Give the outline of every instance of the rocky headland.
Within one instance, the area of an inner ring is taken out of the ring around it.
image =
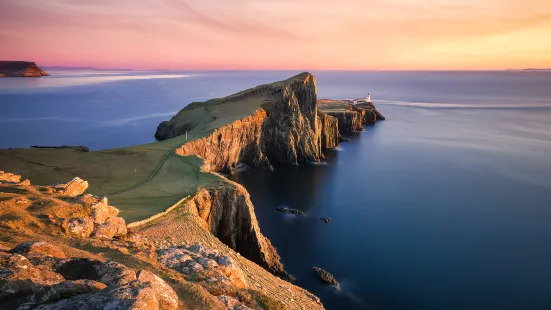
[[[49,74],[45,71],[38,67],[35,62],[17,61],[0,61],[0,77],[37,77],[48,76]]]
[[[113,260],[127,268],[132,276],[124,283],[113,284],[92,272],[76,276],[61,272],[60,262],[50,261],[43,269],[41,260],[35,262],[23,255],[33,266],[55,273],[59,282],[43,282],[37,292],[32,289],[6,297],[19,306],[32,300],[35,304],[30,308],[62,302],[60,298],[37,302],[36,294],[65,281],[97,281],[77,291],[86,292],[84,296],[61,293],[80,305],[87,304],[90,293],[100,300],[117,299],[117,284],[129,289],[120,294],[127,296],[139,296],[136,287],[148,287],[143,282],[158,283],[149,273],[140,280],[141,269],[150,271],[176,292],[180,308],[263,309],[323,309],[318,298],[306,291],[276,277],[289,278],[274,247],[261,232],[248,192],[240,185],[222,176],[246,167],[272,169],[275,164],[295,164],[323,160],[325,150],[337,147],[344,134],[363,129],[363,125],[383,118],[373,105],[354,105],[345,101],[317,100],[316,77],[306,72],[287,80],[259,86],[227,97],[189,104],[170,120],[160,124],[155,135],[161,142],[131,147],[93,152],[73,147],[0,150],[0,168],[19,174],[3,173],[5,181],[0,185],[0,194],[5,196],[0,203],[5,210],[0,217],[1,241],[5,244],[10,256],[22,242],[44,242],[60,247],[65,256],[92,259],[96,261],[66,266],[91,270]],[[169,297],[155,297],[158,309],[169,309]],[[3,259],[2,268],[11,266]],[[31,180],[21,181],[20,174]],[[194,306],[182,306],[190,301]]]

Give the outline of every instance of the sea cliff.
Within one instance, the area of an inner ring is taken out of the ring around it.
[[[35,62],[17,61],[0,61],[0,77],[35,77],[48,76],[49,74],[45,71],[38,67]]]
[[[260,287],[261,293],[291,309],[297,308],[296,301],[310,309],[323,308],[315,296],[266,272],[285,278],[289,278],[275,249],[261,231],[248,193],[242,186],[226,179],[224,175],[246,167],[272,169],[274,164],[295,164],[323,160],[325,150],[337,147],[344,134],[363,129],[363,123],[370,123],[383,118],[373,105],[355,106],[343,101],[318,100],[315,77],[308,73],[302,73],[287,80],[255,87],[230,96],[189,104],[169,121],[162,122],[158,127],[155,136],[162,141],[150,144],[88,153],[81,148],[46,148],[1,150],[0,155],[0,167],[22,175],[39,185],[51,184],[78,176],[89,181],[88,192],[98,196],[107,195],[110,201],[120,209],[119,219],[110,219],[108,224],[90,222],[96,215],[79,212],[79,219],[62,221],[71,224],[76,234],[67,236],[67,244],[74,244],[71,238],[87,239],[96,237],[96,226],[114,228],[102,228],[115,250],[114,257],[129,250],[115,241],[127,238],[120,221],[130,222],[130,234],[144,238],[156,254],[165,258],[161,261],[154,261],[183,274],[183,284],[198,278],[187,274],[191,270],[206,272],[205,279],[212,273],[207,267],[198,268],[204,260],[191,247],[190,242],[200,243],[212,249],[201,252],[204,258],[212,256],[217,264],[224,260],[209,251],[217,251],[223,253],[237,262],[242,271],[229,272],[227,276],[237,281],[220,296],[218,287],[212,288],[208,281],[198,283],[217,298],[202,306],[215,309],[213,305],[229,296],[236,298],[234,287],[251,289]],[[1,239],[13,246],[31,237],[11,238],[13,225],[6,228],[6,238]],[[38,233],[33,230],[28,236],[38,236],[45,241],[52,240],[56,232]],[[176,261],[183,254],[191,256],[193,260]],[[131,253],[123,259],[131,260],[138,256]],[[27,188],[20,193],[24,196],[32,192]],[[174,278],[168,277],[173,288]],[[237,296],[237,301],[249,300]],[[41,224],[36,227],[46,227],[50,224]],[[139,253],[147,250],[140,247]]]

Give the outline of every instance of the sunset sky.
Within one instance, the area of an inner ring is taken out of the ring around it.
[[[360,70],[378,69],[482,69],[551,68],[551,1],[539,0],[258,0],[0,0],[0,60],[31,60],[43,65],[80,66],[145,69],[165,68],[180,69],[332,69]]]

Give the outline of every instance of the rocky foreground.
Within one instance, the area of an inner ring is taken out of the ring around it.
[[[210,240],[211,247],[196,243],[172,245],[153,242],[139,233],[129,231],[124,220],[118,216],[119,210],[108,204],[108,199],[84,193],[88,186],[86,181],[76,178],[68,182],[46,186],[32,186],[29,180],[22,180],[21,176],[0,171],[0,309],[9,309],[286,309],[322,309],[319,299],[306,291],[273,276],[221,244]],[[209,242],[209,237],[200,239]]]

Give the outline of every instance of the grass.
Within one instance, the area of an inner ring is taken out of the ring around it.
[[[345,112],[350,111],[350,104],[346,102],[337,100],[330,100],[325,99],[321,100],[318,100],[318,109],[323,112]]]
[[[246,90],[224,98],[218,98],[203,102],[192,103],[178,113],[170,122],[193,125],[186,136],[180,136],[163,141],[143,145],[92,152],[82,152],[73,148],[57,149],[14,149],[0,150],[0,170],[20,174],[36,185],[48,185],[69,180],[76,176],[88,181],[90,186],[88,192],[99,196],[104,195],[108,196],[110,203],[121,210],[121,216],[128,222],[142,220],[165,210],[184,197],[195,193],[198,188],[218,187],[225,180],[215,175],[199,171],[202,164],[201,158],[193,156],[182,157],[175,154],[174,150],[187,142],[208,136],[216,129],[252,114],[270,99],[267,95],[270,89],[282,87],[288,83],[300,81],[300,78],[295,77],[287,80]]]

